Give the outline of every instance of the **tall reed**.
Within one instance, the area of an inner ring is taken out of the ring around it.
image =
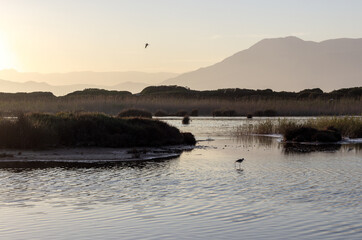
[[[126,109],[143,109],[150,112],[155,113],[161,109],[168,115],[182,110],[190,113],[193,109],[198,109],[198,116],[212,116],[213,112],[217,110],[234,110],[236,115],[243,116],[257,112],[264,112],[269,109],[275,111],[276,116],[323,116],[346,115],[358,115],[362,114],[362,101],[359,99],[342,99],[331,102],[320,99],[296,100],[245,100],[207,99],[163,98],[146,98],[126,97],[120,98],[109,96],[99,96],[90,98],[55,98],[47,100],[0,100],[0,112],[6,115],[16,112],[42,112],[55,113],[60,111],[73,112],[85,111],[86,112],[101,112],[114,115]]]
[[[239,136],[241,135],[258,134],[284,134],[288,131],[299,128],[304,127],[309,127],[317,129],[322,130],[332,127],[338,130],[344,137],[357,138],[362,138],[362,117],[356,116],[349,116],[339,117],[333,116],[335,117],[322,117],[312,118],[305,120],[298,120],[284,119],[270,120],[270,119],[258,122],[254,124],[245,124],[237,127],[235,134]]]

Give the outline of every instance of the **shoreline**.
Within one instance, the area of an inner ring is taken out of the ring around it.
[[[44,163],[48,162],[55,163],[105,163],[128,162],[134,162],[162,160],[177,158],[185,151],[192,151],[196,146],[184,145],[177,145],[175,146],[155,147],[121,148],[66,148],[46,150],[25,150],[4,149],[0,151],[0,155],[3,154],[0,158],[0,165],[7,163]]]

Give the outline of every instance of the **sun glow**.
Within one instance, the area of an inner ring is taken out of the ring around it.
[[[11,51],[10,52],[10,48],[5,39],[3,35],[0,32],[0,70],[4,69],[15,68],[14,63],[14,57]]]

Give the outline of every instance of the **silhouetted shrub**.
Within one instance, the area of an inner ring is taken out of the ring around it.
[[[186,125],[190,123],[190,119],[189,116],[184,116],[182,120],[182,124],[185,124]]]
[[[304,142],[337,142],[341,140],[342,138],[340,132],[339,132],[335,130],[318,130],[314,128],[310,127],[299,127],[301,128],[291,129],[286,131],[284,135],[284,139],[287,141]]]
[[[183,134],[184,142],[185,144],[190,145],[194,145],[196,144],[196,140],[193,134],[192,134],[188,132],[184,133],[181,134]]]
[[[123,111],[118,114],[118,117],[135,117],[148,118],[152,118],[152,113],[150,112],[138,109],[128,109]]]

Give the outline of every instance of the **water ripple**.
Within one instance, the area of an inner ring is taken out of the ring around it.
[[[201,146],[190,152],[183,153],[180,158],[166,161],[121,164],[106,166],[74,167],[62,166],[50,168],[28,169],[0,169],[0,207],[2,215],[0,222],[0,236],[5,239],[25,239],[31,236],[38,239],[49,239],[55,236],[59,239],[115,239],[241,239],[362,239],[362,191],[361,187],[362,175],[362,155],[355,151],[342,151],[333,153],[283,154],[278,142],[270,143],[266,146],[249,140],[212,137],[216,140],[200,142]],[[235,160],[242,157],[246,159],[238,170]]]

